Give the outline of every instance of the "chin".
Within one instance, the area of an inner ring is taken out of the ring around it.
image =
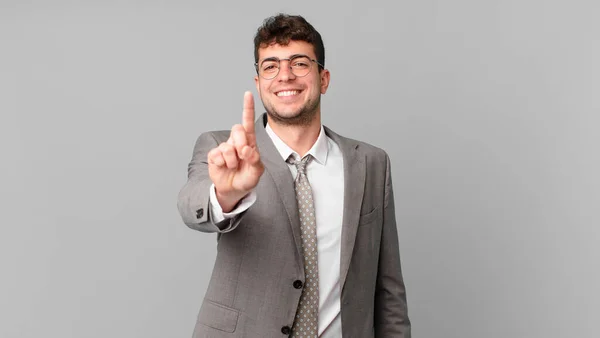
[[[275,110],[267,109],[267,113],[272,120],[277,123],[285,125],[309,125],[313,119],[316,114],[316,110],[309,111],[305,110],[298,111],[292,112],[282,112]]]
[[[311,100],[298,107],[297,105],[291,106],[293,105],[273,105],[263,101],[263,105],[265,108],[269,117],[276,123],[284,125],[310,125],[313,121],[319,109],[320,103],[320,96],[315,100]]]
[[[282,110],[276,109],[272,111],[275,115],[276,115],[282,118],[287,119],[294,119],[299,117],[304,113],[300,110]]]

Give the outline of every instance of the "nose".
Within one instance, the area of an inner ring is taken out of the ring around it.
[[[280,63],[280,67],[278,77],[279,77],[279,81],[289,81],[295,79],[296,76],[292,73],[290,65],[289,60],[281,60]],[[284,63],[283,61],[285,61],[285,65]]]

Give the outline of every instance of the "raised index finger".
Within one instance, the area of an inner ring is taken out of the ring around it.
[[[246,132],[247,140],[249,146],[253,147],[256,145],[255,138],[255,130],[254,126],[255,122],[255,115],[253,95],[250,91],[246,91],[244,95],[243,115],[242,124]]]

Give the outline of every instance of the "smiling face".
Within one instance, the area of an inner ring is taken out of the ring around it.
[[[288,125],[309,125],[316,117],[320,117],[320,95],[326,93],[329,84],[330,74],[328,70],[319,71],[319,67],[315,62],[311,62],[311,70],[306,76],[298,77],[292,73],[287,60],[281,61],[278,75],[272,79],[267,80],[257,75],[255,79],[257,89],[263,104],[272,122]],[[302,54],[312,59],[316,59],[313,46],[305,41],[291,41],[286,45],[272,44],[266,47],[258,49],[258,64],[268,58],[288,59],[292,56]]]

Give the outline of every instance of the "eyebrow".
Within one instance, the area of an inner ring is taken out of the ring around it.
[[[310,59],[311,58],[307,55],[303,54],[294,54],[290,56],[287,58],[283,58],[286,59],[292,59],[298,57],[306,57]],[[262,63],[266,61],[277,61],[281,60],[277,57],[270,57],[263,59],[263,60],[259,62]]]

